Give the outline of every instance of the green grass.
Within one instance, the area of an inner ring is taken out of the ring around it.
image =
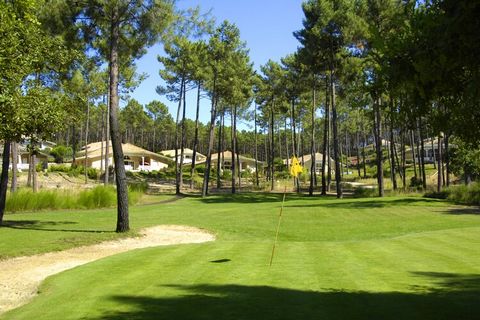
[[[311,198],[288,195],[283,214],[279,241],[272,267],[268,266],[280,205],[280,195],[261,195],[216,196],[205,199],[186,198],[173,202],[133,207],[131,211],[132,226],[136,229],[157,224],[183,224],[208,229],[217,235],[217,241],[204,244],[171,246],[137,250],[107,258],[67,271],[47,279],[40,289],[40,294],[29,304],[5,315],[3,319],[475,319],[480,317],[478,298],[480,291],[480,215],[477,209],[457,206],[435,199],[395,197],[380,199],[355,199]],[[48,251],[55,247],[66,247],[118,236],[113,233],[115,215],[114,210],[52,212],[6,215],[10,228],[0,228],[0,252],[8,256]]]
[[[116,189],[112,186],[104,186],[100,185],[91,189],[77,190],[61,190],[63,189],[41,190],[35,193],[30,189],[23,188],[13,193],[7,193],[6,212],[41,211],[42,210],[77,209],[88,209],[112,207],[116,205]],[[134,186],[129,192],[129,199],[130,203],[134,204],[138,203],[142,195],[143,191],[137,191]]]

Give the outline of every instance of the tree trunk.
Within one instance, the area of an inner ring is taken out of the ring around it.
[[[76,161],[77,143],[78,143],[77,138],[76,127],[74,126],[72,126],[72,162],[71,166],[74,168],[77,166]]]
[[[375,98],[374,101],[374,111],[375,115],[374,128],[375,139],[376,151],[377,173],[377,179],[379,195],[380,197],[384,197],[383,173],[383,155],[382,150],[381,127],[381,122],[380,103],[379,99]]]
[[[286,165],[288,171],[290,155],[289,154],[289,146],[287,130],[287,117],[285,117],[284,120],[285,143],[286,157]]]
[[[5,210],[6,202],[6,197],[8,185],[8,174],[9,170],[10,152],[10,141],[6,140],[4,142],[4,146],[2,160],[2,170],[0,178],[0,225],[4,224],[3,223],[3,218]]]
[[[442,138],[441,133],[438,137],[438,144],[437,142],[438,150],[437,159],[438,163],[437,165],[438,171],[437,188],[437,192],[439,192],[442,190],[443,182],[443,173],[442,154]]]
[[[291,105],[291,117],[292,137],[292,157],[297,157],[298,155],[297,143],[296,134],[296,128],[295,107],[295,100],[296,99],[292,98]],[[294,177],[294,186],[296,186],[297,193],[298,192],[300,192],[299,178],[298,177]]]
[[[104,123],[104,113],[102,108],[101,117],[101,122],[100,126],[101,130],[101,134],[100,138],[101,144],[101,149],[100,157],[101,155],[100,162],[100,174],[104,173],[103,172],[104,166],[104,140],[105,136]]]
[[[238,188],[240,192],[241,190],[241,166],[239,154],[239,150],[238,137],[236,133],[235,134],[235,138],[236,150],[235,149],[236,156],[237,166],[238,184]]]
[[[445,137],[445,158],[446,176],[446,186],[449,187],[450,185],[450,166],[449,147],[449,134],[446,134]]]
[[[365,178],[367,177],[366,168],[366,154],[365,149],[367,141],[366,135],[364,131],[363,136],[362,154],[363,172],[363,178]]]
[[[357,130],[356,135],[356,152],[357,166],[358,177],[361,178],[360,161],[360,152],[359,150],[360,146],[360,142],[359,133]]]
[[[202,197],[208,196],[208,187],[209,179],[211,164],[211,158],[214,140],[214,134],[216,115],[216,83],[217,75],[214,71],[213,86],[213,90],[211,106],[211,115],[208,145],[207,154],[206,165],[203,182],[202,191]],[[219,157],[217,161],[220,161]]]
[[[258,164],[258,154],[257,135],[257,107],[255,104],[254,115],[254,129],[255,147],[255,182],[257,187],[259,187],[259,183]]]
[[[194,142],[193,147],[193,151],[191,169],[191,177],[190,188],[192,188],[193,190],[194,184],[194,177],[196,158],[196,154],[198,146],[198,139],[199,121],[200,99],[201,88],[201,84],[202,83],[198,82],[197,89],[197,101],[196,110],[195,129]]]
[[[293,148],[292,152],[292,156],[298,157],[298,150],[296,132],[296,124],[295,107],[295,103],[294,99],[292,99],[291,106],[291,111],[292,131],[292,148]]]
[[[335,83],[334,78],[333,72],[331,72],[331,80],[330,78],[331,83],[332,105],[332,114],[333,136],[334,159],[335,163],[335,172],[336,190],[337,198],[342,198],[343,196],[342,192],[340,171],[341,169],[340,165],[339,152],[338,148],[339,144],[337,125],[336,97]]]
[[[32,178],[33,174],[32,165],[32,157],[31,152],[29,152],[28,157],[28,161],[29,165],[28,169],[27,186],[28,188],[32,187]]]
[[[328,162],[329,164],[328,153],[328,143],[329,145],[328,136],[329,127],[330,107],[330,101],[331,97],[329,89],[330,84],[328,73],[325,74],[326,80],[326,84],[325,107],[325,111],[324,130],[322,156],[323,157],[322,162],[322,189],[321,194],[326,196],[327,192],[327,177],[328,173],[326,171],[329,167]]]
[[[106,135],[105,139],[106,143],[105,148],[105,162],[104,166],[105,170],[104,179],[104,184],[106,187],[109,183],[109,155],[110,149],[109,151],[110,145],[110,117],[111,111],[110,113],[111,105],[111,94],[109,91],[107,99],[108,105],[107,104],[106,125]],[[110,71],[110,66],[109,69]]]
[[[183,172],[184,154],[184,150],[186,142],[186,135],[187,137],[186,128],[186,81],[184,81],[183,86],[183,108],[182,112],[181,141],[181,152],[180,156],[179,173],[179,185],[180,191],[183,187]]]
[[[315,84],[314,82],[313,89],[313,101],[311,109],[311,159],[310,178],[309,195],[312,196],[313,194],[315,179],[316,164],[315,153],[316,153],[314,140],[315,142],[315,119],[316,97],[316,91]]]
[[[408,131],[409,130],[405,131],[402,130],[401,149],[402,169],[402,173],[403,173],[402,177],[402,181],[403,189],[406,189],[407,185],[406,178],[406,138],[405,136]]]
[[[220,116],[219,131],[218,135],[217,148],[217,162],[216,179],[217,189],[220,189],[221,185],[221,171],[223,168],[223,151],[222,144],[223,131],[224,127],[222,124],[224,120],[225,111],[223,110]]]
[[[114,7],[111,26],[110,51],[109,63],[110,79],[110,130],[114,162],[114,168],[117,191],[117,221],[116,232],[125,232],[129,230],[129,219],[128,192],[125,168],[124,163],[124,157],[121,142],[118,118],[119,99],[118,94],[119,69],[118,52],[118,47],[120,22],[118,16],[118,7]]]
[[[231,191],[233,195],[236,191],[236,173],[235,168],[236,170],[235,153],[237,148],[236,143],[236,106],[234,106],[232,111],[231,120],[231,141],[232,145],[231,158],[231,184],[232,182]]]
[[[422,178],[422,184],[424,191],[427,187],[426,177],[425,166],[425,160],[424,162],[425,154],[424,142],[422,126],[422,120],[420,116],[419,118],[419,125],[420,145],[421,149],[420,154],[420,159]]]
[[[347,130],[345,130],[345,160],[346,172],[347,176],[349,173],[350,165],[349,167],[350,151],[350,137]]]
[[[390,98],[390,151],[391,157],[390,155],[391,161],[391,175],[393,187],[393,190],[397,190],[396,169],[395,153],[394,136],[393,130],[394,128],[394,102],[392,98]]]
[[[175,126],[175,153],[174,151],[175,157],[175,170],[176,194],[179,195],[181,186],[180,175],[181,167],[179,170],[179,160],[178,156],[179,142],[179,128],[180,114],[182,106],[183,95],[184,85],[185,79],[183,75],[182,75],[181,79],[179,96],[178,99],[178,103],[176,119]]]
[[[225,135],[225,115],[223,112],[222,115],[220,122],[221,130],[221,146],[220,144],[221,159],[220,166],[221,170],[224,170],[225,166],[225,155],[226,145],[225,140],[226,142]]]
[[[415,152],[415,147],[416,149],[417,145],[415,142],[415,138],[413,130],[411,130],[410,133],[411,149],[413,162],[414,176],[415,179],[418,179],[417,170],[417,154],[419,154]]]
[[[38,192],[38,176],[36,168],[37,162],[36,154],[34,153],[33,152],[32,159],[32,181],[33,191],[34,193]]]
[[[329,120],[329,125],[327,133],[327,192],[330,192],[331,188],[332,174],[331,162],[331,158],[332,150],[331,152],[332,136],[331,132],[332,128],[332,122],[331,115],[329,115],[330,119]],[[332,113],[332,109],[330,106],[330,113]],[[331,99],[331,93],[329,93],[330,99]],[[331,104],[331,100],[330,101]]]
[[[88,100],[87,102],[87,116],[86,121],[85,140],[85,151],[84,170],[84,174],[85,184],[89,183],[88,182],[87,162],[88,158],[88,149],[87,147],[88,143],[89,127],[90,107]]]
[[[11,192],[12,193],[16,192],[17,188],[17,173],[18,169],[17,165],[18,159],[18,146],[17,142],[12,142],[11,146],[12,158],[12,171]]]
[[[272,101],[271,118],[270,123],[271,121],[271,160],[271,187],[271,191],[275,190],[274,189],[274,185],[275,181],[274,174],[275,170],[274,169],[274,155],[275,157],[274,146],[275,146],[274,141],[274,115],[275,102],[273,99]]]
[[[431,141],[432,157],[432,161],[434,165],[434,169],[437,169],[437,159],[434,147],[434,139],[435,138],[431,137]],[[442,168],[438,167],[438,171],[439,170]]]

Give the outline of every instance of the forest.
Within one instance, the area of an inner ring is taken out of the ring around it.
[[[201,8],[179,10],[174,0],[16,0],[0,2],[0,136],[4,149],[0,185],[0,223],[3,216],[10,172],[13,192],[15,187],[17,143],[28,141],[33,165],[40,141],[54,140],[63,156],[70,159],[88,143],[111,140],[118,210],[117,232],[128,231],[127,175],[124,167],[122,143],[131,143],[153,152],[176,149],[175,174],[177,193],[181,193],[183,176],[194,178],[195,160],[185,172],[183,149],[189,148],[206,156],[206,162],[201,164],[202,196],[208,196],[210,183],[221,172],[212,164],[212,154],[232,150],[230,191],[234,194],[243,176],[239,168],[239,155],[251,157],[266,165],[257,171],[253,183],[265,182],[273,191],[275,180],[286,175],[291,157],[311,156],[312,167],[305,168],[308,194],[333,192],[342,199],[344,174],[376,179],[377,196],[384,196],[386,179],[391,182],[393,190],[414,187],[427,191],[425,149],[435,150],[431,161],[437,170],[436,192],[455,183],[470,183],[480,176],[480,90],[480,32],[480,1],[455,0],[307,0],[302,3],[303,27],[289,36],[298,39],[298,50],[277,61],[271,60],[256,70],[250,60],[248,47],[236,25],[228,21],[218,22]],[[155,94],[166,97],[177,105],[176,114],[170,114],[166,105],[156,99],[143,106],[130,95],[145,77],[136,70],[136,61],[145,54],[148,47],[159,43],[163,45],[165,55],[158,56],[157,69],[164,83],[159,83]],[[207,124],[199,122],[200,100],[208,100],[210,120]],[[196,119],[186,119],[186,109],[196,110]],[[187,103],[186,93],[196,94],[196,104]],[[315,168],[317,154],[322,155],[320,171]],[[415,172],[413,177],[408,177],[407,170]]]

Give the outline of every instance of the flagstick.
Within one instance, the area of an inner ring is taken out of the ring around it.
[[[273,265],[272,264],[275,250],[277,241],[278,239],[279,230],[284,204],[286,193],[286,186],[285,186],[282,203],[279,215],[279,217],[276,232],[274,244],[273,245],[271,257],[269,266]]]

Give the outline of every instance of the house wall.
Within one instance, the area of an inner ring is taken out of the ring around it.
[[[105,159],[103,159],[99,158],[101,159],[96,159],[92,161],[92,159],[89,159],[87,162],[87,166],[100,170],[102,168],[103,168],[104,163]],[[111,156],[108,160],[109,166],[113,166],[113,159]],[[102,164],[103,161],[103,166]]]

